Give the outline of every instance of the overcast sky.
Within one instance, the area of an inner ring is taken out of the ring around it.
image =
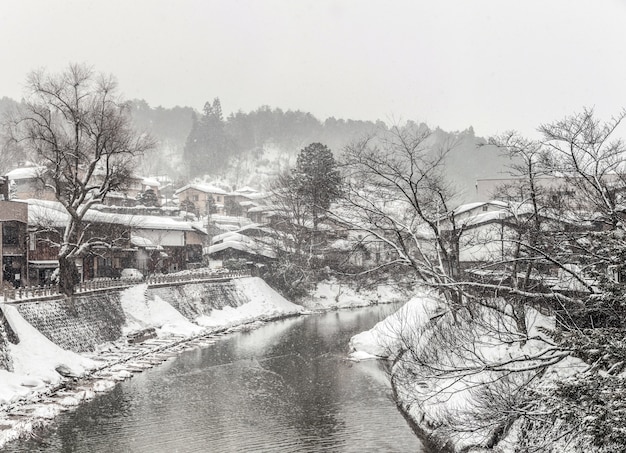
[[[188,105],[200,109],[206,100],[220,97],[224,112],[253,110],[262,105],[309,111],[322,120],[328,117],[392,121],[412,119],[448,130],[462,130],[472,125],[478,135],[486,136],[514,129],[531,135],[538,124],[558,119],[589,106],[606,119],[626,106],[626,0],[406,0],[98,0],[0,0],[0,95],[20,99],[27,72],[42,66],[57,72],[72,62],[85,62],[118,78],[125,98],[143,98],[152,106]]]

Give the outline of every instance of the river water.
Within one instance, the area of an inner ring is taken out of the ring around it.
[[[44,437],[11,444],[5,450],[11,452],[168,452],[426,452],[392,402],[388,380],[380,363],[373,361],[356,363],[345,360],[350,336],[370,328],[392,310],[388,305],[295,318],[269,323],[255,330],[230,334],[210,346],[189,351],[116,386],[111,392],[101,395],[71,412],[61,414]]]

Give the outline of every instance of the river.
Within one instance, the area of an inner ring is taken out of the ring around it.
[[[42,437],[17,442],[6,446],[6,452],[168,452],[426,452],[396,408],[390,396],[390,388],[381,364],[375,361],[357,363],[346,360],[348,342],[352,335],[370,328],[393,309],[388,305],[358,309],[339,311],[273,322],[251,331],[230,334],[210,346],[189,351],[116,386],[113,390],[58,417]]]

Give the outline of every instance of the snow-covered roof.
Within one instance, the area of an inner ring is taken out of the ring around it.
[[[39,166],[33,166],[31,167],[27,167],[17,168],[8,172],[5,176],[10,180],[30,179],[39,177],[45,170],[45,167]]]
[[[250,200],[256,200],[260,199],[267,198],[267,194],[251,188],[249,187],[245,187],[231,192],[227,195],[233,196],[244,197]]]
[[[235,190],[233,193],[245,195],[245,194],[258,193],[259,191],[248,186],[245,186],[245,187]]]
[[[229,194],[224,190],[218,187],[210,185],[204,184],[194,183],[190,184],[178,189],[173,193],[178,194],[189,189],[194,189],[203,192],[207,193],[223,195]]]
[[[504,208],[508,207],[508,203],[497,200],[490,200],[492,201],[477,202],[469,203],[458,206],[453,212],[456,215],[463,214],[461,213],[467,212],[479,207],[486,205],[491,205],[498,208]]]
[[[144,177],[142,180],[142,184],[147,186],[154,187],[160,187],[161,184],[157,179],[148,177]]]
[[[242,227],[237,231],[241,233],[250,230],[258,230],[264,232],[268,234],[271,234],[273,230],[270,229],[265,226],[266,224],[251,223]]]
[[[144,248],[148,250],[163,250],[163,247],[154,243],[153,241],[147,238],[133,234],[131,234],[131,244],[137,247]]]
[[[208,235],[206,228],[198,222],[191,222],[191,227],[192,225],[193,230],[199,233],[204,235]]]
[[[150,239],[139,236],[132,235],[131,238],[131,243],[136,246],[141,247],[152,247],[155,245],[154,244]]]
[[[241,234],[237,232],[227,232],[214,236],[211,241],[213,245],[222,241],[235,241],[243,243],[249,243],[254,242],[252,238]]]
[[[165,216],[136,215],[112,213],[90,210],[85,215],[84,220],[90,222],[94,222],[125,225],[137,229],[175,230],[176,231],[194,231],[190,222],[182,221],[171,217]],[[69,218],[68,214],[59,202],[35,199],[24,200],[29,204],[29,223],[36,225],[44,223],[47,225],[55,227],[63,227],[67,225]]]
[[[490,211],[478,214],[467,219],[462,223],[466,226],[473,226],[497,220],[501,220],[512,216],[512,214],[506,211],[502,210],[498,210],[496,211]]]
[[[258,206],[251,208],[247,211],[250,212],[273,212],[277,211],[277,208],[274,206]]]
[[[261,192],[256,192],[258,193],[253,193],[241,194],[244,196],[249,199],[253,200],[264,199],[268,197],[269,196],[265,193]]]
[[[237,250],[251,254],[256,255],[262,256],[270,258],[276,258],[276,253],[268,247],[260,244],[255,244],[243,243],[236,241],[223,241],[225,242],[208,247],[208,251],[209,255],[217,252],[229,249]]]
[[[251,223],[240,228],[234,230],[230,230],[223,233],[217,235],[212,238],[212,242],[214,243],[225,240],[232,240],[229,238],[234,238],[243,237],[243,242],[252,237],[245,234],[245,233],[252,230],[261,231],[259,232],[265,233],[266,236],[272,236],[273,230],[266,227],[262,224]]]

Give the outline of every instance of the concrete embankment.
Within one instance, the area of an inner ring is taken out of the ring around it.
[[[260,279],[247,277],[223,281],[197,281],[148,287],[144,284],[121,290],[111,290],[77,296],[71,299],[58,298],[41,301],[24,301],[17,303],[0,303],[0,449],[4,443],[22,435],[49,418],[97,392],[111,387],[114,383],[172,356],[188,343],[204,344],[217,334],[230,328],[259,320],[267,320],[300,314],[304,309],[285,300]],[[157,336],[142,345],[132,344],[127,340],[138,330],[149,330]],[[67,394],[70,389],[80,388],[69,400]]]
[[[98,345],[119,340],[122,336],[122,329],[126,321],[125,315],[120,303],[121,291],[78,296],[71,299],[60,299],[20,303],[15,305],[20,315],[41,333],[54,343],[64,349],[76,352],[93,352]]]
[[[121,301],[126,290],[110,290],[92,294],[76,296],[70,299],[61,298],[42,301],[11,303],[25,320],[52,342],[64,349],[80,353],[94,351],[101,345],[125,339],[127,333],[133,328],[128,324],[131,317]],[[242,279],[217,282],[197,282],[173,284],[154,287],[138,285],[142,292],[134,291],[130,296],[133,300],[125,302],[136,305],[141,304],[150,309],[165,302],[190,321],[194,322],[200,317],[209,317],[217,310],[221,310],[225,307],[237,308],[252,302],[264,303],[269,309],[275,300],[263,301],[255,300],[241,288],[243,281],[251,281],[253,285],[266,286],[259,278]],[[0,313],[0,368],[10,370],[10,356],[7,343],[14,343],[19,340],[4,316]],[[151,319],[144,319],[143,324],[148,327]],[[152,325],[158,329],[161,325]],[[276,299],[281,298],[276,293]]]
[[[149,300],[159,297],[167,302],[189,320],[194,321],[200,316],[209,316],[213,310],[220,310],[226,307],[236,308],[246,303],[251,302],[249,296],[242,292],[235,281],[229,281],[225,282],[216,282],[194,283],[148,288],[146,296]]]

